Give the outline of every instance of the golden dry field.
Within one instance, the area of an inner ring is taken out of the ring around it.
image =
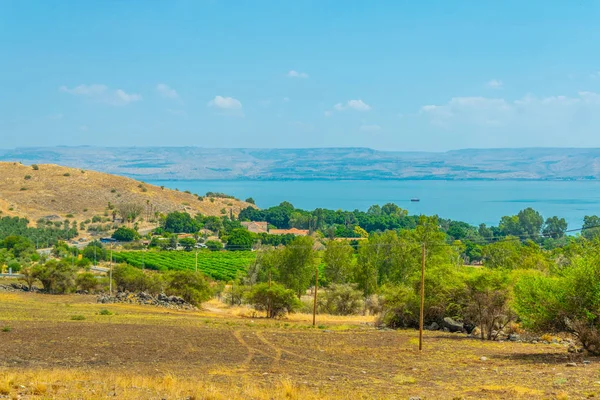
[[[37,171],[30,166],[10,162],[0,162],[0,216],[13,216],[26,217],[33,222],[40,218],[53,215],[63,218],[72,213],[71,220],[83,221],[96,215],[103,216],[109,202],[118,207],[119,203],[136,203],[144,206],[143,218],[148,210],[166,213],[172,211],[187,211],[193,215],[197,213],[212,216],[223,216],[222,210],[226,209],[226,216],[232,211],[234,215],[250,204],[238,200],[218,198],[200,200],[191,194],[154,186],[125,177],[49,164],[40,164]],[[202,196],[206,193],[197,193]]]
[[[350,317],[318,316],[319,327],[312,328],[310,315],[298,314],[279,320],[267,320],[242,307],[230,308],[215,300],[208,303],[203,311],[177,311],[148,306],[116,304],[96,304],[94,296],[69,295],[61,296],[21,293],[0,293],[0,398],[23,399],[249,399],[407,399],[411,397],[429,399],[577,399],[600,397],[600,373],[597,358],[586,358],[591,364],[583,364],[581,359],[573,359],[562,345],[484,342],[456,334],[426,331],[423,353],[418,352],[416,331],[377,330],[367,323],[371,317]],[[577,367],[566,366],[571,361],[576,361]],[[102,309],[108,310],[111,315],[102,315]]]

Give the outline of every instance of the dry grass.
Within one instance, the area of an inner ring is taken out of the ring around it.
[[[416,331],[380,331],[364,324],[364,317],[340,318],[319,316],[318,323],[327,325],[327,329],[314,329],[304,314],[279,320],[242,316],[249,310],[241,307],[230,308],[215,301],[208,302],[206,310],[195,312],[181,312],[146,306],[96,304],[91,296],[52,296],[36,294],[0,293],[0,325],[11,325],[11,332],[0,332],[0,396],[28,398],[62,398],[95,399],[115,397],[122,399],[275,399],[370,398],[475,399],[575,399],[600,396],[600,377],[597,367],[599,359],[589,358],[592,364],[567,367],[566,363],[572,360],[563,345],[483,342],[458,335],[426,331],[424,352],[418,353]],[[84,321],[70,321],[71,315],[85,315]],[[108,308],[114,315],[100,315],[99,310]]]
[[[109,202],[116,206],[122,202],[134,202],[146,206],[151,203],[154,210],[162,212],[186,210],[192,214],[201,213],[205,215],[222,216],[221,209],[226,209],[228,215],[231,209],[236,216],[241,209],[247,207],[248,203],[231,199],[215,198],[213,203],[207,198],[201,201],[191,194],[180,192],[143,183],[129,178],[86,170],[77,169],[48,164],[39,164],[39,170],[33,170],[31,166],[26,166],[19,163],[0,162],[0,211],[5,215],[27,217],[34,222],[38,219],[50,215],[57,215],[63,219],[69,214],[73,214],[72,220],[83,221],[97,215],[102,217]],[[32,177],[25,180],[26,174]]]

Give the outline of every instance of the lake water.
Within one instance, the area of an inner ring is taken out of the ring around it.
[[[522,181],[253,181],[169,181],[149,181],[150,183],[182,191],[186,190],[202,195],[209,191],[226,193],[242,199],[253,197],[260,208],[273,206],[285,201],[291,202],[295,207],[310,210],[317,208],[352,210],[357,209],[366,211],[370,205],[392,202],[414,214],[438,215],[445,218],[464,221],[476,225],[483,223],[496,226],[502,216],[515,214],[527,207],[532,207],[547,217],[556,215],[565,218],[569,224],[569,229],[580,228],[585,215],[600,214],[600,182],[586,181],[559,182],[539,181],[526,182]],[[421,202],[410,202],[411,198],[419,198]]]

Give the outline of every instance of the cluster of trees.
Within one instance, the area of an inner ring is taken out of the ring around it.
[[[68,240],[78,235],[77,224],[73,225],[70,221],[66,220],[62,222],[56,222],[56,226],[54,222],[43,220],[45,223],[38,223],[38,227],[34,228],[29,226],[29,220],[17,217],[2,217],[0,220],[0,240],[4,239],[8,236],[18,236],[26,238],[39,248],[51,246],[62,240]]]

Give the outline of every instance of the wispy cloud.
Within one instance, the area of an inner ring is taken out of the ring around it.
[[[475,97],[456,97],[449,100],[446,104],[436,105],[426,105],[420,108],[419,114],[426,117],[434,124],[446,126],[462,126],[466,124],[481,126],[498,126],[516,122],[519,126],[546,125],[558,122],[565,122],[572,121],[575,116],[587,113],[597,113],[600,109],[600,93],[581,91],[575,96],[560,96],[538,97],[530,94],[512,101],[501,98]]]
[[[156,86],[157,93],[158,92],[162,97],[166,98],[171,99],[176,99],[180,98],[176,90],[163,83],[161,83]]]
[[[371,110],[372,107],[360,99],[356,100],[350,100],[345,103],[346,104],[340,103],[338,103],[333,106],[334,110],[339,111],[343,111],[349,109],[362,112]]]
[[[303,72],[299,72],[295,70],[290,70],[287,74],[288,77],[293,78],[300,78],[305,79],[309,78],[309,76],[308,74]]]
[[[63,85],[58,89],[62,92],[70,94],[74,96],[88,98],[101,103],[116,106],[121,106],[142,100],[142,96],[134,93],[128,93],[121,89],[111,90],[105,85],[101,84],[95,84],[87,85],[83,84],[70,88]]]
[[[503,86],[503,82],[494,78],[486,83],[486,87],[493,89],[501,89]]]

